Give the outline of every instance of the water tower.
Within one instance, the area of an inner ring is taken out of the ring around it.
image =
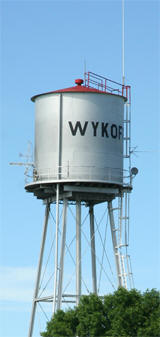
[[[48,302],[52,303],[52,313],[63,307],[63,303],[78,305],[80,296],[84,294],[84,285],[88,280],[87,293],[95,293],[103,296],[106,292],[103,281],[102,291],[99,286],[98,275],[107,274],[107,268],[104,261],[104,256],[107,250],[104,232],[95,225],[95,206],[105,203],[110,225],[117,281],[117,286],[132,287],[132,274],[128,252],[129,202],[129,195],[132,189],[132,178],[135,171],[131,169],[130,154],[130,87],[115,82],[93,73],[85,73],[84,81],[80,79],[75,80],[75,86],[34,96],[32,100],[35,104],[35,150],[33,174],[33,181],[26,185],[26,190],[33,193],[38,199],[42,199],[45,205],[45,217],[36,283],[29,332],[29,337],[32,336],[37,303]],[[49,295],[41,296],[39,291],[42,274],[42,268],[48,222],[51,210],[54,206],[55,218],[53,227],[54,233],[54,255],[53,278],[53,292]],[[72,275],[70,264],[66,264],[66,258],[71,245],[67,239],[73,233],[72,248],[70,255],[74,261],[72,284],[67,292],[64,286],[67,277]],[[90,253],[90,261],[86,258],[83,264],[84,251],[83,246],[84,235],[89,235],[87,239]],[[83,208],[88,214],[88,222],[87,229],[83,230],[82,218]],[[73,221],[67,221],[70,207],[72,207]],[[101,241],[97,244],[97,234],[99,230]],[[101,258],[97,255],[102,245]],[[87,268],[90,276],[85,277]],[[99,212],[98,217],[102,217]]]

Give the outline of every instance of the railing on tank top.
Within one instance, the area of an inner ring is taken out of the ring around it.
[[[128,103],[131,103],[131,87],[128,85],[124,85],[120,83],[114,81],[110,79],[104,77],[100,75],[96,74],[92,72],[85,72],[84,75],[84,85],[89,88],[95,88],[99,90],[107,93],[114,94],[125,97],[127,99]]]
[[[107,167],[101,168],[93,166],[59,166],[61,167],[50,169],[52,168],[46,168],[38,170],[34,170],[34,173],[33,178],[35,182],[38,181],[43,181],[60,180],[58,179],[67,180],[81,180],[79,181],[88,180],[93,181],[97,180],[100,181],[108,181],[120,183],[123,179],[124,174],[123,170],[122,170],[118,168],[113,168]]]

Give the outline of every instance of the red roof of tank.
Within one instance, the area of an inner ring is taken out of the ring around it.
[[[104,91],[101,91],[95,88],[92,88],[84,86],[82,86],[78,85],[73,87],[57,90],[53,92],[99,92],[104,93]]]
[[[98,89],[84,86],[80,85],[83,84],[83,80],[81,79],[76,79],[75,82],[77,85],[72,87],[61,89],[53,91],[40,94],[36,95],[31,98],[32,101],[35,101],[36,98],[43,95],[55,93],[59,93],[72,92],[86,92],[101,93],[106,94],[106,92],[99,90]]]

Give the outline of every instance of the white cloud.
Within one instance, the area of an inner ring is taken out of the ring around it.
[[[33,295],[34,284],[36,275],[36,270],[35,268],[27,267],[0,267],[0,285],[1,283],[0,290],[0,300],[3,301],[25,302],[31,302]]]
[[[10,303],[12,306],[15,302],[16,305],[24,302],[28,302],[30,305],[32,302],[35,285],[37,269],[36,268],[28,267],[1,267],[0,265],[0,300],[6,303],[5,305]],[[46,288],[51,295],[53,291],[52,284],[51,282],[50,287]],[[47,280],[51,277],[46,272],[46,276]],[[45,296],[45,290],[42,295],[43,296]],[[43,285],[42,288],[40,289],[43,289]],[[40,293],[41,295],[41,290]]]

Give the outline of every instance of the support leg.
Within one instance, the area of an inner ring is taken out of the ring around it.
[[[122,276],[120,260],[120,257],[118,249],[116,233],[115,225],[114,220],[113,209],[112,205],[112,201],[109,201],[108,204],[108,209],[110,221],[111,232],[112,236],[113,247],[115,256],[116,267],[117,273],[118,282],[118,286],[121,287],[123,286]]]
[[[78,305],[79,304],[79,300],[81,295],[81,203],[82,202],[78,201],[76,203],[76,305]]]
[[[66,222],[67,204],[68,203],[67,199],[64,199],[63,208],[63,212],[62,227],[62,231],[61,248],[60,264],[59,277],[58,295],[58,299],[57,308],[59,310],[61,308],[62,294],[63,278],[64,262],[65,247],[66,233]]]
[[[91,248],[91,255],[92,271],[92,279],[93,289],[93,293],[97,294],[97,285],[96,268],[96,258],[95,243],[95,239],[94,222],[94,217],[93,206],[92,204],[89,208],[90,220],[90,232]]]
[[[32,337],[33,330],[35,317],[36,308],[36,304],[37,304],[36,300],[38,296],[39,286],[41,274],[42,265],[44,249],[46,237],[48,222],[49,213],[50,209],[50,204],[47,203],[45,211],[44,229],[43,230],[42,240],[40,254],[39,259],[38,270],[37,274],[36,285],[34,295],[32,308],[31,319],[30,324],[28,337]]]
[[[56,232],[55,249],[55,260],[54,277],[54,282],[53,299],[53,308],[52,310],[53,314],[55,313],[56,309],[57,291],[57,287],[58,273],[58,248],[59,250],[58,243],[59,225],[59,184],[57,184],[56,197]]]

